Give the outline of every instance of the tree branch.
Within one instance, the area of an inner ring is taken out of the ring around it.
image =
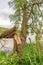
[[[31,15],[31,14],[33,11],[34,4],[33,6],[32,4],[31,10],[27,19],[29,19]]]
[[[29,14],[28,19],[30,18],[31,14],[33,11],[33,9],[34,5],[38,5],[43,3],[43,2],[38,2],[40,3],[37,2],[35,2],[29,5],[32,6],[31,9],[31,10]]]

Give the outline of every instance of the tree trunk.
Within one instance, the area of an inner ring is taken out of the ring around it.
[[[28,19],[27,16],[26,7],[26,3],[23,8],[23,18],[22,25],[21,32],[19,36],[21,41],[21,44],[19,41],[19,45],[16,39],[16,45],[17,43],[16,47],[17,45],[16,49],[19,57],[21,57],[23,53],[22,54],[23,50],[24,46],[25,48],[26,38],[26,32]]]
[[[23,19],[22,23],[21,27],[22,25],[20,36],[23,37],[24,37],[24,41],[23,41],[25,44],[26,40],[26,33],[28,20],[26,8],[26,4],[24,4],[23,11]]]
[[[21,57],[22,55],[22,46],[21,37],[18,35],[14,35],[14,43],[15,41],[14,48],[14,52],[17,51],[18,56]]]
[[[26,5],[25,3],[23,10],[23,18],[22,25],[20,26],[22,26],[20,35],[21,41],[21,42],[20,46],[18,46],[20,51],[19,55],[21,56],[22,53],[23,55],[23,48],[25,47],[26,43],[26,33],[28,20],[26,9]],[[21,49],[20,50],[20,48],[21,48]],[[21,53],[21,54],[20,55],[20,53]]]
[[[22,44],[17,45],[19,49],[18,50],[19,52],[18,53],[20,56],[20,52],[22,56],[23,47],[24,48],[25,47],[26,39],[26,32],[27,28],[28,20],[29,19],[31,14],[33,10],[33,8],[34,4],[31,8],[31,10],[28,17],[27,12],[27,6],[26,8],[27,3],[26,2],[23,6],[23,10],[22,8],[23,14],[23,18],[22,25],[20,26],[22,26],[20,35],[21,43]],[[20,50],[21,51],[19,51],[19,50]]]

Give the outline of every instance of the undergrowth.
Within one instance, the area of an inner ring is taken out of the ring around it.
[[[27,44],[25,48],[23,50],[23,56],[20,58],[18,57],[16,52],[12,55],[8,55],[4,52],[0,51],[0,65],[43,65],[43,50],[38,52],[36,48],[36,44]]]

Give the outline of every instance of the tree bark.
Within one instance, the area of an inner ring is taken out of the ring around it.
[[[21,37],[18,35],[14,35],[14,43],[15,41],[14,48],[14,52],[17,51],[18,56],[21,57],[22,55],[22,46]]]
[[[26,5],[27,4],[24,4],[23,11],[23,19],[22,23],[21,27],[22,25],[20,36],[23,37],[24,37],[24,41],[21,41],[25,43],[26,41],[26,33],[28,20],[27,13],[26,8],[27,10]],[[22,40],[23,40],[23,39],[22,38]]]

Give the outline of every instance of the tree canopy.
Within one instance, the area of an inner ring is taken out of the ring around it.
[[[42,13],[43,5],[43,0],[10,0],[9,3],[10,7],[12,7],[14,11],[14,12],[11,16],[10,14],[10,18],[11,22],[13,20],[15,23],[16,24],[20,25],[18,24],[21,23],[22,23],[24,19],[24,18],[28,20],[25,22],[27,27],[27,28],[25,29],[30,28],[30,29],[33,33],[33,30],[36,34],[38,30],[39,33],[39,31],[43,25],[41,24],[43,24],[42,19],[43,21],[43,11]],[[29,21],[30,19],[30,23],[29,25]],[[26,24],[26,22],[27,22],[27,23]],[[21,26],[22,28],[22,25]],[[25,26],[24,25],[24,27],[25,27]]]

